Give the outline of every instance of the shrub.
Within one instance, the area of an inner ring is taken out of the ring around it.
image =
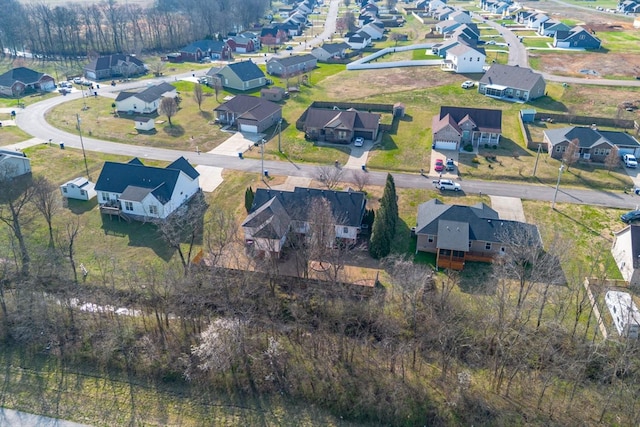
[[[480,160],[477,156],[472,159],[472,163],[477,164],[481,163],[480,162]]]
[[[468,152],[472,152],[473,150],[473,146],[470,144],[468,144],[464,146],[464,150]]]

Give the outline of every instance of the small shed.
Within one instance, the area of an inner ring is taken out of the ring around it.
[[[135,129],[139,131],[145,131],[147,132],[155,130],[155,122],[153,118],[151,117],[137,117],[133,120],[135,120]]]
[[[274,87],[268,88],[261,89],[260,94],[261,98],[271,101],[278,102],[282,100],[285,96],[286,92],[284,88],[280,87]]]
[[[536,114],[536,110],[534,109],[523,109],[519,111],[522,119],[522,122],[527,123],[533,123],[535,120]]]
[[[401,103],[395,103],[393,107],[393,117],[397,117],[400,118],[404,117],[405,113],[405,105]]]
[[[95,184],[82,177],[78,177],[60,186],[61,192],[63,197],[70,199],[75,199],[88,201],[96,197],[97,193],[95,190]]]

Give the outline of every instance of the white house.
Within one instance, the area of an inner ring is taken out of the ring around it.
[[[30,173],[31,169],[30,159],[22,152],[4,149],[0,149],[0,181],[1,181]]]
[[[63,197],[70,199],[75,199],[88,201],[96,197],[97,193],[95,190],[95,184],[82,177],[78,177],[60,186],[61,192]]]
[[[614,233],[614,240],[611,251],[617,266],[624,280],[628,282],[633,287],[640,285],[640,225],[629,225],[623,229]]]
[[[139,159],[135,158],[127,163],[106,162],[95,185],[95,189],[98,195],[101,213],[118,216],[128,219],[146,220],[153,219],[165,219],[173,212],[188,201],[200,191],[199,180],[199,174],[188,162],[183,156],[164,168],[144,166]]]
[[[463,43],[461,43],[447,50],[445,59],[441,67],[444,70],[453,71],[457,73],[482,73],[484,70],[486,56],[483,49],[474,48]]]
[[[360,31],[362,31],[366,32],[370,36],[372,40],[379,40],[383,38],[384,34],[384,28],[377,25],[373,23],[370,23],[362,27]]]
[[[455,11],[449,15],[448,20],[452,20],[462,24],[470,24],[472,21],[471,15],[467,12],[463,10],[457,10]]]
[[[626,338],[632,338],[637,339],[640,332],[640,312],[635,304],[631,295],[627,292],[613,291],[607,291],[605,295],[605,300],[617,331],[620,336]]]
[[[141,92],[120,92],[115,100],[116,107],[116,111],[150,114],[155,112],[159,108],[162,97],[177,97],[176,87],[164,82],[157,85],[150,86]]]
[[[134,119],[135,125],[135,129],[141,131],[145,131],[147,132],[155,130],[155,120],[151,117],[137,117]]]
[[[371,36],[367,33],[363,31],[360,31],[355,34],[351,35],[346,41],[350,48],[354,50],[365,49],[371,42]]]

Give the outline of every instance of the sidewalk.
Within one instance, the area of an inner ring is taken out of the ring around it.
[[[48,142],[38,138],[33,138],[17,143],[9,145],[4,146],[0,146],[0,148],[17,151],[21,151],[27,148],[47,143]],[[52,144],[53,143],[57,145],[59,143],[53,140]]]

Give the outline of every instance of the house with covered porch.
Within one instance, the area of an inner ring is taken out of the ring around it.
[[[636,156],[640,156],[640,142],[630,134],[624,132],[600,130],[595,126],[588,127],[580,126],[569,126],[561,128],[547,130],[543,132],[543,140],[551,157],[558,159],[563,158],[565,152],[570,144],[575,141],[577,147],[576,156],[582,159],[598,162],[604,162],[614,147],[617,149],[619,157],[625,154],[632,154]]]
[[[478,86],[478,92],[490,97],[508,100],[525,102],[536,99],[545,95],[546,83],[542,75],[534,72],[529,68],[499,64],[493,64],[486,72],[479,81]]]
[[[433,117],[432,124],[433,147],[437,149],[457,150],[470,144],[475,147],[486,144],[493,145],[498,145],[500,141],[502,110],[442,106],[439,114]]]

